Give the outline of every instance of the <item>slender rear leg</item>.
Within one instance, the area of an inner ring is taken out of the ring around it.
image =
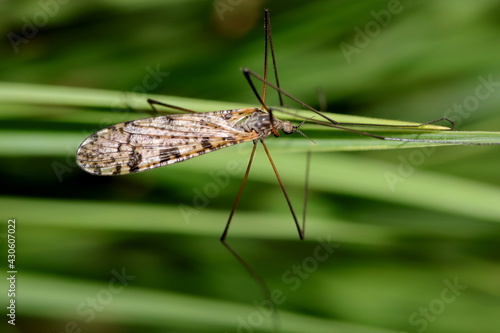
[[[225,228],[220,240],[224,243],[228,233],[229,227],[240,200],[243,191],[246,184],[251,167],[257,146],[255,141],[253,146],[248,164],[241,184],[234,203],[231,211]]]
[[[257,146],[257,142],[254,143],[246,170],[241,184],[234,203],[227,222],[226,226],[220,239],[222,243],[228,250],[240,263],[246,270],[257,284],[261,290],[266,300],[272,300],[271,293],[269,288],[264,280],[250,264],[241,257],[237,251],[226,242],[228,231],[234,214],[236,210],[247,181]],[[278,315],[278,311],[273,311],[273,325],[277,331],[280,321]]]
[[[258,100],[262,103],[262,100],[257,91],[251,77],[255,78],[262,82],[265,81],[266,85],[280,92],[284,95],[300,105],[317,114],[321,117],[325,119],[333,125],[352,126],[382,127],[407,128],[419,128],[423,126],[435,123],[443,120],[449,122],[451,126],[451,130],[454,130],[455,125],[453,120],[445,116],[426,122],[416,125],[392,125],[382,124],[360,123],[339,122],[332,119],[310,106],[301,101],[283,90],[278,86],[266,80],[248,68],[242,68],[242,71]],[[369,136],[381,139],[385,139],[384,137],[371,135],[365,132],[359,131],[357,133],[367,136]],[[338,128],[349,131],[350,130],[339,126]],[[269,108],[265,107],[266,111],[269,111]]]
[[[278,171],[272,158],[265,142],[261,140],[261,143],[265,150],[267,156],[273,169],[279,184],[281,188],[286,200],[295,223],[300,239],[303,240],[304,238],[304,232],[303,227],[301,227],[298,220],[293,207],[290,199],[282,181]],[[304,220],[303,223],[304,225]]]
[[[148,97],[147,101],[150,105],[154,112],[159,113],[161,113],[156,109],[155,105],[159,105],[165,107],[181,111],[191,113],[199,113],[199,112],[181,107],[165,103],[153,99],[149,99]]]

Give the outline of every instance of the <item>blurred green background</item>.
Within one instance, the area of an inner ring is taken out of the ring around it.
[[[133,102],[154,94],[163,101],[203,111],[257,104],[239,70],[241,66],[263,71],[263,7],[269,7],[282,88],[317,108],[322,95],[330,112],[421,122],[447,115],[454,119],[462,130],[500,130],[499,58],[500,8],[498,1],[281,1],[85,1],[61,3],[54,1],[2,1],[0,58],[0,141],[2,269],[5,273],[7,219],[17,219],[17,326],[8,325],[4,315],[1,324],[9,332],[263,332],[274,329],[266,309],[256,306],[264,301],[258,286],[219,241],[246,166],[250,144],[236,146],[182,163],[140,174],[118,177],[97,177],[86,174],[74,165],[75,151],[85,137],[99,128],[142,116],[127,109],[143,107]],[[500,153],[496,146],[453,147],[313,154],[306,241],[299,241],[290,214],[264,153],[260,149],[227,240],[252,265],[279,297],[281,331],[289,332],[500,332],[500,225]],[[304,191],[305,154],[286,142],[271,151],[299,215]],[[1,278],[2,309],[6,304],[6,279]],[[320,241],[334,244],[328,253]],[[270,146],[282,139],[268,139]],[[491,76],[493,85],[483,85]]]

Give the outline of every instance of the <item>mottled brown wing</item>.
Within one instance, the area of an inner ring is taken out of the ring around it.
[[[136,120],[114,125],[96,132],[83,141],[77,152],[77,163],[84,170],[95,175],[121,175],[139,172],[179,162],[226,147],[240,143],[254,140],[260,138],[256,132],[247,132],[234,128],[235,124],[239,121],[253,113],[256,109],[237,109],[195,114],[180,114],[155,117]]]

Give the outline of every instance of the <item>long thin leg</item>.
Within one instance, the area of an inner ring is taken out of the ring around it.
[[[281,86],[280,85],[278,74],[276,58],[275,54],[273,41],[272,37],[272,33],[270,15],[267,9],[265,11],[265,21],[267,22],[266,27],[266,35],[267,41],[269,44],[273,66],[275,79],[277,88]],[[284,106],[283,98],[280,90],[277,90],[280,104],[280,106]]]
[[[438,118],[430,121],[419,124],[418,127],[422,127],[423,126],[432,124],[436,123],[440,121],[447,121],[451,124],[450,128],[452,129],[450,130],[455,130],[455,122],[451,119],[445,116]]]
[[[333,124],[336,125],[338,122],[324,115],[318,111],[311,107],[289,94],[284,91],[275,85],[265,80],[257,74],[247,68],[242,68],[243,74],[250,86],[256,97],[263,106],[265,110],[271,113],[270,109],[264,103],[261,97],[258,93],[252,80],[251,77],[252,76],[258,79],[263,82],[266,82],[268,85],[277,90],[294,101],[303,106],[314,112],[327,120]]]
[[[268,50],[268,42],[270,46],[273,62],[274,71],[277,84],[279,88],[279,81],[277,71],[276,62],[273,43],[272,40],[270,20],[268,9],[265,9],[265,41],[264,64],[264,78],[267,78]],[[227,224],[221,237],[221,241],[225,242],[231,221],[234,214],[239,203],[240,198],[246,183],[256,149],[256,144],[255,141],[246,171],[241,185],[235,201],[232,208]],[[303,228],[301,228],[292,205],[278,171],[270,154],[266,144],[262,141],[261,141],[273,169],[284,194],[298,230],[300,239],[304,239]],[[271,124],[273,124],[272,119],[272,111],[265,105],[266,87],[267,80],[263,79],[263,90],[262,97],[258,94],[255,86],[249,78],[249,82],[252,89],[257,97],[263,108],[269,112],[271,117]],[[277,89],[280,99],[280,103],[282,103],[281,89]],[[304,219],[303,226],[305,221]]]
[[[263,278],[255,271],[251,265],[247,262],[238,254],[236,250],[231,247],[226,241],[227,236],[230,224],[232,219],[240,200],[243,191],[247,181],[257,146],[257,142],[254,142],[254,146],[253,146],[247,167],[241,185],[229,216],[228,221],[225,228],[220,240],[222,243],[228,250],[240,263],[247,271],[249,273],[260,288],[266,300],[272,300],[270,290]],[[279,315],[277,311],[273,311],[272,315],[273,319],[273,326],[277,332],[280,322]]]
[[[173,109],[185,112],[192,113],[199,113],[199,112],[181,107],[165,103],[156,100],[150,99],[148,97],[147,101],[155,112],[159,113],[159,112],[155,107],[154,105],[158,105]]]
[[[226,248],[240,263],[247,271],[258,285],[260,288],[264,296],[264,299],[269,301],[273,305],[272,314],[273,322],[273,326],[275,331],[279,331],[280,321],[279,317],[279,313],[276,308],[272,300],[271,292],[264,279],[254,270],[252,266],[245,261],[225,240],[221,240],[222,243]]]
[[[278,171],[266,145],[264,141],[261,141],[262,146],[263,145],[264,149],[274,171],[280,186],[282,190],[292,215],[298,231],[300,239],[303,240],[304,238],[304,232],[299,223],[294,210],[290,199],[282,181]]]
[[[329,121],[328,125],[335,128],[344,129],[344,130],[372,137],[383,140],[387,139],[385,137],[372,134],[352,129],[339,126],[337,122],[329,118],[313,108],[303,103],[296,99],[292,96],[283,91],[282,91],[284,95],[293,99],[303,104],[311,110]],[[246,68],[244,68],[243,73],[256,97],[263,104],[266,111],[272,114],[272,109],[264,105],[261,98],[256,89],[254,84],[249,75],[253,75],[261,79],[263,79],[253,72]],[[322,124],[326,124],[328,123],[323,123],[309,118],[305,118],[314,122]],[[267,81],[268,85],[274,88],[277,87]]]
[[[265,9],[264,12],[264,34],[265,32],[264,39],[264,59],[263,76],[267,82],[268,57],[268,41],[269,31],[268,33],[269,27],[269,13],[267,9]],[[265,108],[266,93],[267,89],[266,82],[263,82],[262,92],[261,97],[262,95],[261,102],[262,108]]]
[[[451,119],[447,117],[443,117],[423,123],[416,125],[394,125],[380,124],[358,123],[353,123],[339,122],[332,119],[310,106],[284,91],[279,87],[266,80],[267,86],[269,86],[276,90],[280,91],[281,93],[300,105],[304,107],[317,114],[323,118],[327,120],[333,125],[356,126],[384,127],[407,128],[417,128],[443,120],[449,122],[454,130],[454,123]],[[243,68],[242,72],[252,88],[252,90],[260,102],[261,99],[257,92],[251,79],[251,75],[252,76],[264,83],[264,78],[247,68]],[[365,134],[363,134],[367,132],[356,131],[361,134],[378,138],[385,139],[384,137]],[[350,130],[342,127],[337,128],[348,130]],[[266,107],[266,112],[270,109]]]
[[[223,242],[225,242],[231,221],[238,205],[243,191],[246,184],[251,167],[255,153],[257,145],[255,141],[253,146],[247,167],[246,171],[243,178],[241,185],[236,198],[229,216],[228,221],[225,228],[220,240]]]
[[[444,117],[421,124],[417,125],[387,125],[381,124],[359,123],[344,123],[338,122],[330,118],[282,90],[281,91],[283,94],[322,117],[328,120],[328,122],[321,121],[309,118],[302,117],[282,110],[279,111],[290,114],[310,121],[311,122],[334,128],[341,129],[345,131],[382,140],[392,141],[407,142],[443,143],[453,143],[452,141],[442,140],[425,140],[413,139],[395,138],[378,135],[367,132],[354,129],[344,126],[357,126],[378,127],[401,128],[412,128],[416,129],[428,124],[436,122],[440,120],[445,120],[449,122],[453,125],[454,123],[451,119]],[[260,100],[260,97],[251,79],[250,75],[262,80],[264,79],[247,68],[243,68],[242,70],[245,77],[249,83],[256,97]],[[267,81],[267,85],[275,89],[280,89],[268,81]],[[271,108],[264,108],[270,112]]]
[[[262,108],[268,111],[271,125],[272,132],[275,137],[279,137],[279,133],[274,125],[274,118],[272,112],[265,104],[267,88],[268,57],[268,47],[270,45],[275,77],[277,86],[279,87],[279,82],[277,74],[276,62],[273,43],[272,42],[272,35],[271,30],[270,15],[268,9],[264,9],[264,27],[265,32],[264,41],[265,39],[264,48],[264,61],[263,76],[264,78],[261,98],[259,98],[260,103]],[[279,98],[282,103],[282,97],[278,90]]]
[[[304,195],[303,211],[302,222],[302,234],[305,238],[305,228],[307,212],[307,208],[309,189],[309,179],[310,173],[311,155],[312,155],[311,151],[307,151],[306,164],[306,174],[305,183],[304,188],[305,186]]]
[[[266,98],[267,86],[268,60],[268,50],[270,49],[276,85],[280,103],[280,107],[284,105],[279,81],[276,58],[272,37],[272,33],[270,15],[268,9],[265,9],[264,14],[265,41],[264,50],[264,64],[263,79],[262,81],[263,85],[262,94],[259,95],[253,82],[247,77],[252,90],[257,97],[263,109],[264,109],[269,113],[274,136],[279,136],[279,134],[274,127],[274,125],[272,109],[268,108],[265,103]],[[292,205],[278,171],[270,154],[266,144],[262,141],[261,141],[273,169],[284,194],[298,231],[300,239],[304,239],[305,215],[305,209],[303,215],[302,229],[299,223]],[[307,195],[307,190],[306,188],[304,207],[306,209]],[[306,178],[306,186],[308,186],[308,178]],[[226,228],[226,230],[229,226],[229,221]],[[225,238],[226,231],[223,236]],[[234,211],[232,211],[231,218]],[[310,160],[308,156],[308,161]]]
[[[231,222],[240,200],[243,191],[247,181],[257,146],[257,142],[255,140],[251,153],[247,167],[239,190],[231,211],[225,228],[221,237],[221,241],[228,250],[240,263],[244,267],[261,289],[264,295],[265,299],[270,300],[273,305],[270,290],[263,278],[226,242],[226,240]],[[268,55],[268,45],[270,46],[276,83],[279,88],[279,85],[274,48],[272,41],[271,29],[269,13],[266,8],[264,17],[265,31],[264,62],[264,69],[263,74],[264,78],[262,90],[262,95],[258,94],[254,85],[251,86],[263,108],[268,111],[274,136],[279,136],[278,132],[274,127],[274,119],[271,110],[265,104],[267,85]],[[303,232],[304,224],[301,229],[287,193],[285,189],[275,165],[264,142],[261,141],[285,196],[299,233],[299,237],[303,240],[304,236]],[[276,331],[278,331],[280,322],[278,311],[273,308],[273,325]],[[280,105],[283,106],[283,100],[280,91],[278,90]]]

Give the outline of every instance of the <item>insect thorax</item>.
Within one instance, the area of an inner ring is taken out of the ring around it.
[[[238,127],[247,132],[255,131],[259,134],[262,139],[268,136],[272,133],[271,119],[270,114],[261,110],[257,109],[250,116],[238,124]],[[283,121],[278,119],[273,115],[273,121],[275,130],[282,130],[286,134],[290,134],[296,132],[297,128],[288,121]]]

